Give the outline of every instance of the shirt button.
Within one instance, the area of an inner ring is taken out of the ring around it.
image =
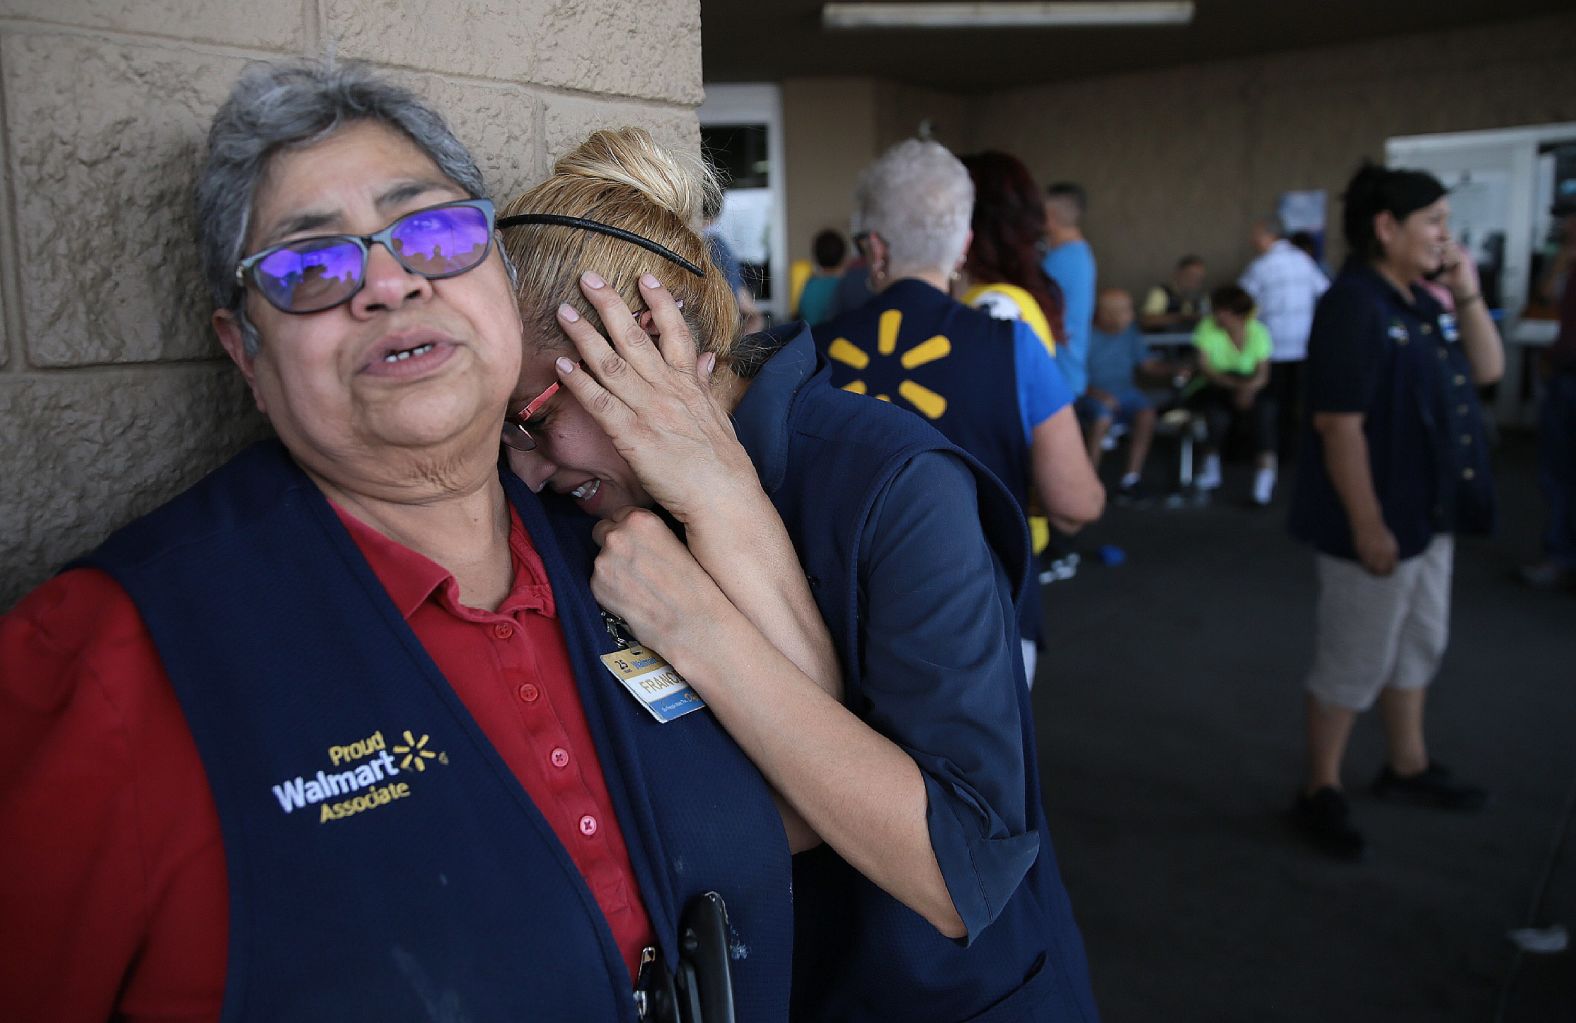
[[[1456,374],[1453,379],[1454,384],[1458,386],[1465,384],[1466,380],[1465,376],[1460,374]]]
[[[590,837],[595,835],[598,829],[598,823],[596,818],[591,815],[585,815],[580,818],[578,823],[579,829],[583,835]]]
[[[1457,405],[1456,409],[1457,415],[1466,415],[1469,410],[1469,406],[1464,403]]]
[[[1448,356],[1446,351],[1442,348],[1437,350],[1438,358],[1441,360],[1445,360]]]
[[[1469,481],[1475,478],[1475,471],[1471,468],[1467,468],[1462,470],[1462,478]]]
[[[1403,336],[1397,339],[1397,344],[1400,346],[1406,346],[1409,342],[1409,337]]]
[[[536,701],[539,696],[539,689],[535,684],[525,683],[518,687],[517,693],[520,699],[524,702],[531,703]]]
[[[563,768],[567,766],[570,760],[570,756],[568,751],[560,746],[551,751],[550,758],[552,765],[557,768]]]
[[[1425,323],[1421,325],[1420,332],[1425,336],[1430,334],[1433,332],[1433,328],[1431,324]]]
[[[492,630],[494,637],[501,640],[509,639],[514,634],[514,628],[510,623],[504,622],[495,623]]]
[[[1470,445],[1472,442],[1472,436],[1469,434],[1461,434],[1460,440],[1463,445]]]

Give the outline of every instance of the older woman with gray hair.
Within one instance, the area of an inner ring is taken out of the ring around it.
[[[861,175],[855,189],[855,219],[862,229],[857,239],[867,257],[873,300],[814,329],[816,343],[832,363],[832,383],[845,389],[875,396],[915,412],[980,461],[1007,485],[1025,516],[1036,504],[1057,528],[1069,533],[1100,516],[1105,494],[1084,450],[1069,391],[1043,342],[1025,321],[998,320],[951,297],[969,246],[975,188],[965,167],[953,154],[934,141],[907,140],[886,152]],[[1027,677],[1032,685],[1041,633],[1038,590],[1031,585],[1022,603],[1020,618]]]
[[[665,686],[609,633],[589,591],[590,553],[582,518],[564,499],[533,493],[499,465],[500,430],[521,365],[521,322],[480,171],[437,113],[361,66],[328,62],[251,69],[216,115],[198,192],[201,241],[217,336],[279,436],[251,448],[30,594],[0,624],[0,895],[6,940],[0,978],[10,1019],[637,1019],[636,972],[655,992],[681,962],[680,913],[715,892],[727,903],[733,991],[740,1019],[786,1018],[791,940],[789,855],[781,819],[764,780],[710,715],[647,700],[641,682]]]

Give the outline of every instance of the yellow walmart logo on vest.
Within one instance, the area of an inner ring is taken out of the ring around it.
[[[944,335],[934,335],[899,353],[895,352],[903,316],[901,310],[889,309],[880,313],[875,356],[867,352],[845,337],[836,337],[827,348],[828,357],[876,380],[874,397],[891,403],[891,395],[885,391],[892,381],[919,367],[948,357],[952,351],[951,341]],[[919,412],[930,419],[938,419],[946,412],[947,400],[944,396],[904,376],[895,386],[897,393]],[[843,385],[844,390],[868,395],[872,390],[871,383],[861,376]]]
[[[385,806],[411,795],[411,781],[398,779],[403,775],[420,774],[433,764],[448,765],[447,753],[430,749],[428,734],[415,735],[410,729],[402,732],[403,741],[389,746],[381,730],[363,739],[327,748],[328,768],[318,770],[314,776],[298,776],[272,786],[272,792],[286,814],[316,806],[320,823],[342,819]]]

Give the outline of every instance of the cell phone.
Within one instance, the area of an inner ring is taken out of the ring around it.
[[[726,906],[717,892],[708,892],[691,899],[681,915],[679,930],[679,964],[671,974],[655,947],[643,951],[635,993],[637,1018],[645,1023],[736,1023],[733,1000]]]
[[[722,896],[715,892],[708,892],[692,899],[683,912],[680,922],[681,967],[678,972],[677,983],[680,1002],[692,1012],[698,1009],[698,1014],[689,1018],[711,1023],[735,1023],[726,909]]]

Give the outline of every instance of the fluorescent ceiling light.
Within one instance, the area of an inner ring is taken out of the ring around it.
[[[1190,24],[1194,13],[1194,2],[1113,1],[1109,2],[987,2],[965,3],[827,2],[822,7],[822,27],[839,30],[882,29],[975,29],[1173,25]]]

